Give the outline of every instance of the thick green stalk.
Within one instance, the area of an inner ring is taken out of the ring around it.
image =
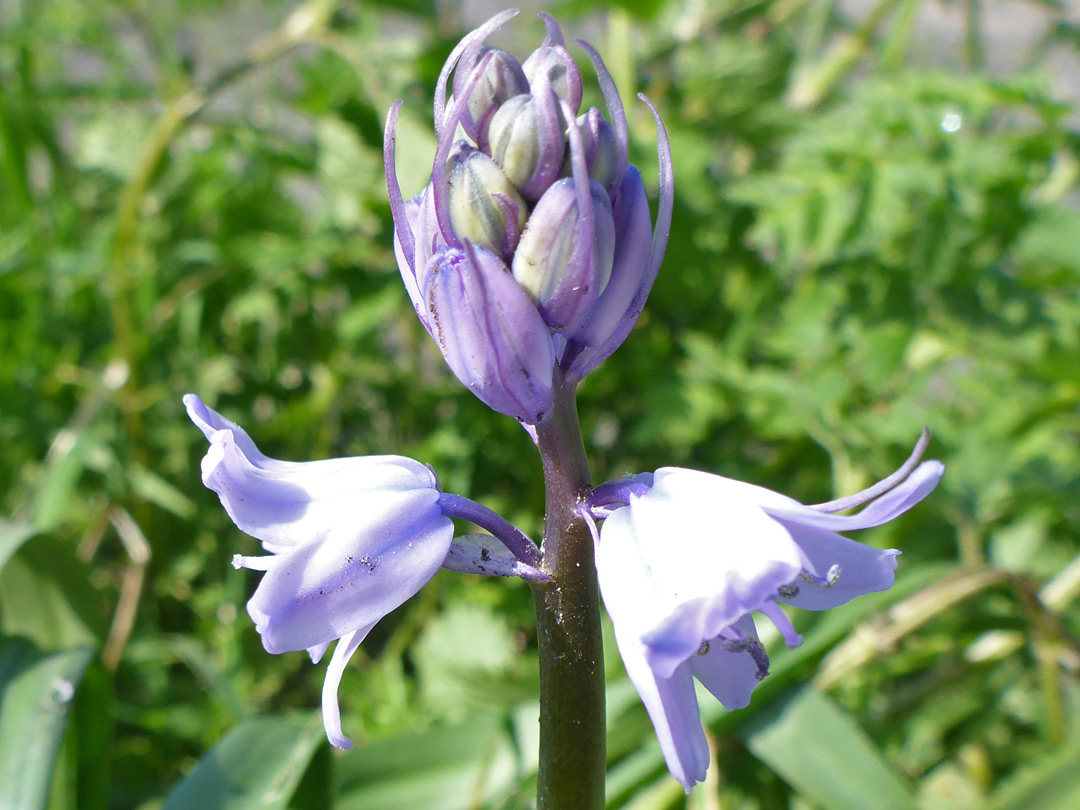
[[[538,810],[600,810],[604,807],[605,749],[605,695],[599,597],[591,536],[587,526],[576,510],[579,500],[592,486],[580,430],[573,386],[566,383],[557,369],[555,407],[547,419],[536,428],[545,477],[546,509],[543,568],[552,580],[533,586],[538,625],[541,698]]]

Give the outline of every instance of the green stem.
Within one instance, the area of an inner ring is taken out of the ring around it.
[[[604,782],[606,766],[605,694],[599,596],[591,535],[583,518],[575,511],[580,499],[593,487],[584,450],[576,408],[574,386],[566,383],[560,371],[556,369],[554,410],[537,428],[538,444],[543,464],[546,496],[546,511],[543,570],[551,577],[550,582],[535,584],[533,590],[538,626],[541,699],[538,810],[601,810],[604,806]]]

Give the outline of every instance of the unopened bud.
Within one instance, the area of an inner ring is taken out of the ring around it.
[[[495,254],[507,257],[514,251],[528,215],[527,204],[499,167],[491,158],[462,142],[450,159],[450,218],[454,234],[460,239],[491,250]]]
[[[424,290],[424,300],[432,325],[431,332],[451,370],[479,398],[491,408],[528,424],[538,423],[552,406],[552,375],[554,352],[550,333],[532,301],[511,276],[503,262],[491,252],[470,245],[464,250],[442,248],[433,255]]]
[[[615,233],[611,206],[607,192],[596,182],[590,182],[592,233],[588,232],[587,221],[579,209],[574,179],[562,179],[553,184],[536,205],[514,255],[512,266],[513,275],[534,300],[545,321],[553,330],[572,332],[580,326],[580,317],[589,311],[608,282],[613,264]]]
[[[617,158],[616,133],[597,108],[593,107],[577,118],[576,124],[581,135],[585,160],[590,178],[597,181],[606,189],[610,189],[615,177]],[[561,172],[562,177],[569,177],[571,173],[570,157],[567,152]]]
[[[455,97],[460,97],[469,83],[471,73],[475,70],[481,70],[482,74],[476,79],[468,93],[466,108],[459,122],[467,135],[483,148],[487,141],[488,128],[492,117],[500,106],[512,97],[529,92],[529,83],[521,65],[511,54],[501,49],[484,47],[477,50],[476,59],[471,59],[469,64],[459,64],[454,76],[453,91]]]
[[[502,105],[492,119],[489,134],[491,156],[502,169],[510,181],[529,199],[537,200],[559,176],[564,150],[563,122],[557,108],[553,102],[546,110],[538,97],[529,94],[514,97]]]
[[[583,94],[583,85],[580,71],[564,44],[561,29],[550,15],[541,13],[548,31],[543,44],[527,58],[523,65],[524,72],[534,93],[545,85],[541,77],[543,73],[546,77],[546,84],[550,86],[561,100],[567,103],[575,116],[580,108]]]

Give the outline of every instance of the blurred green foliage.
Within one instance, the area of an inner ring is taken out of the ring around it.
[[[439,66],[466,26],[453,4],[396,3],[13,0],[0,6],[0,807],[9,808],[527,808],[535,787],[536,672],[531,605],[524,585],[444,574],[372,632],[342,683],[345,728],[361,743],[350,754],[330,753],[314,711],[322,675],[303,655],[266,656],[242,607],[256,580],[229,567],[231,554],[254,550],[198,481],[204,442],[183,416],[180,395],[193,390],[247,428],[270,456],[292,459],[397,452],[434,464],[447,489],[480,499],[537,536],[543,512],[538,462],[523,430],[488,411],[455,382],[411,312],[394,264],[381,164],[381,121],[392,99],[405,98],[398,158],[407,195],[421,188],[432,151],[430,100]],[[923,39],[928,0],[880,0],[853,17],[832,0],[647,1],[595,10],[583,1],[553,7],[570,32],[593,35],[628,100],[644,90],[663,113],[674,144],[677,200],[669,253],[639,329],[582,387],[580,409],[597,480],[673,464],[717,471],[818,502],[865,485],[899,463],[925,423],[949,472],[937,494],[901,521],[861,539],[904,549],[897,588],[822,616],[797,615],[805,646],[781,653],[750,708],[731,715],[704,699],[718,765],[689,800],[666,774],[647,719],[609,643],[609,806],[651,808],[1074,808],[1080,789],[1080,647],[1080,297],[1079,147],[1076,112],[1053,95],[1052,59],[1076,58],[1077,32],[1055,2],[1027,4],[1046,29],[1014,71],[987,68],[978,15],[997,6],[968,2],[964,42],[934,54]],[[647,112],[630,105],[633,158],[655,184],[654,134]],[[542,27],[526,13],[498,39],[523,54],[540,38]]]

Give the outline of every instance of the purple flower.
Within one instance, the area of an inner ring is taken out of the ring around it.
[[[384,145],[387,184],[395,228],[395,252],[403,280],[421,322],[439,346],[453,373],[490,407],[530,425],[539,422],[550,409],[556,368],[572,384],[582,379],[618,347],[636,323],[659,268],[670,230],[673,190],[670,147],[660,116],[642,95],[657,123],[661,197],[654,230],[640,172],[628,162],[628,128],[620,96],[599,54],[588,43],[577,41],[593,64],[610,123],[596,107],[578,115],[583,95],[582,78],[555,20],[542,13],[547,33],[541,46],[521,64],[505,51],[484,46],[484,40],[517,12],[502,12],[465,37],[452,52],[437,81],[433,118],[438,141],[429,185],[417,197],[405,202],[396,179],[395,136],[399,101],[388,114]]]
[[[235,555],[233,565],[265,572],[247,607],[268,653],[307,650],[316,663],[334,640],[339,640],[326,673],[322,697],[323,720],[330,743],[340,748],[352,748],[352,742],[342,734],[337,692],[346,663],[370,630],[380,619],[415,594],[443,564],[452,545],[454,526],[443,510],[436,475],[422,463],[400,456],[369,456],[296,463],[273,460],[260,453],[246,432],[205,405],[197,395],[189,394],[183,399],[189,415],[211,444],[202,462],[203,483],[218,494],[223,506],[239,529],[260,540],[268,555],[255,557]]]
[[[903,469],[882,484],[893,487],[855,515],[830,514],[878,495],[887,486],[879,486],[851,499],[811,508],[770,490],[715,475],[679,468],[662,468],[654,474],[598,487],[589,503],[591,516],[606,518],[599,534],[596,561],[599,583],[625,666],[651,717],[671,774],[688,790],[705,777],[709,755],[699,716],[693,681],[695,677],[729,709],[746,707],[755,686],[768,673],[768,660],[750,614],[756,610],[772,621],[789,647],[802,643],[779,604],[819,611],[840,605],[860,595],[889,588],[893,582],[898,550],[877,550],[834,533],[877,526],[897,517],[932,492],[944,470],[939,461],[927,461],[911,471]]]

